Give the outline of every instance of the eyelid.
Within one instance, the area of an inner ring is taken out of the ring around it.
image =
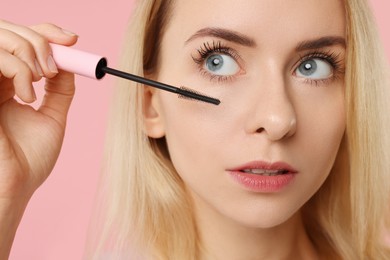
[[[341,65],[343,59],[340,59],[341,53],[337,53],[333,51],[314,50],[304,54],[300,54],[299,57],[298,61],[293,64],[292,69],[294,71],[295,71],[298,65],[308,60],[316,58],[321,59],[326,61],[334,68],[335,68],[340,65]]]
[[[322,83],[326,83],[333,80],[337,80],[339,78],[345,73],[345,69],[343,63],[343,58],[340,58],[343,53],[337,53],[334,51],[326,50],[328,51],[322,50],[313,50],[303,55],[301,55],[298,61],[293,64],[292,69],[292,74],[295,75],[299,65],[304,62],[308,60],[318,58],[316,59],[321,59],[329,63],[329,64],[333,69],[333,75],[326,79],[318,79],[302,78],[307,84],[317,85]]]
[[[192,55],[193,60],[196,62],[202,62],[208,57],[213,54],[226,54],[230,56],[239,64],[242,69],[243,65],[243,60],[239,54],[234,48],[230,47],[229,46],[222,43],[222,41],[217,41],[213,40],[210,45],[210,41],[205,41],[197,50],[197,52],[200,57],[196,58]]]
[[[218,40],[217,43],[215,40],[211,41],[205,41],[197,50],[197,55],[200,57],[191,56],[193,60],[199,67],[199,69],[202,75],[207,76],[213,81],[215,80],[220,81],[232,80],[235,79],[235,76],[242,74],[245,72],[244,66],[244,62],[238,52],[233,48],[227,45],[222,43],[222,41]],[[230,75],[226,76],[218,75],[213,74],[205,70],[202,66],[207,58],[215,54],[220,54],[229,55],[238,65],[240,69],[236,75]]]

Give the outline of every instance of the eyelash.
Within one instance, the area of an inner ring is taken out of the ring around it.
[[[297,68],[297,66],[301,65],[302,63],[312,59],[320,59],[324,61],[329,63],[333,69],[333,75],[330,77],[326,79],[315,79],[305,78],[304,81],[305,83],[310,84],[317,86],[321,84],[323,84],[333,80],[336,80],[340,78],[340,76],[344,74],[344,68],[342,65],[342,60],[340,57],[340,53],[338,54],[334,52],[330,51],[322,51],[316,50],[316,51],[300,56],[300,58],[297,62],[293,67],[293,71],[295,72]]]
[[[213,41],[212,43],[208,42],[204,42],[197,50],[199,57],[192,56],[193,61],[199,66],[199,71],[204,75],[208,77],[212,81],[223,82],[235,79],[235,75],[225,76],[217,75],[210,73],[203,68],[204,63],[209,56],[216,53],[229,55],[240,65],[239,59],[241,59],[239,55],[236,51],[229,47],[224,45],[219,41],[217,42]],[[314,58],[320,59],[327,62],[332,66],[333,70],[333,74],[331,78],[317,80],[315,79],[306,78],[305,83],[314,85],[316,86],[329,81],[339,79],[344,73],[344,69],[342,65],[342,59],[340,59],[340,55],[330,51],[321,51],[317,50],[310,53],[300,56],[299,60],[294,64],[293,69],[294,72],[300,64]]]
[[[230,56],[239,64],[240,64],[239,60],[241,59],[237,52],[231,48],[224,45],[219,41],[217,42],[213,41],[212,43],[208,42],[203,43],[197,50],[199,57],[196,57],[192,56],[193,61],[199,66],[199,71],[204,75],[210,78],[211,81],[223,82],[231,80],[232,80],[236,77],[233,75],[225,76],[217,75],[210,73],[203,68],[203,65],[206,59],[213,54],[219,53],[220,54],[225,54]]]

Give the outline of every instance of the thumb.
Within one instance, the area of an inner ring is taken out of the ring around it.
[[[46,79],[45,90],[45,94],[41,105],[38,111],[54,119],[64,127],[66,123],[66,119],[75,91],[74,74],[64,71],[60,71],[54,78]]]

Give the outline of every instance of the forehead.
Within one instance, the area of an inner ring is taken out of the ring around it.
[[[317,38],[326,35],[345,36],[345,16],[343,0],[247,0],[243,1],[235,0],[198,0],[194,1],[182,0],[176,0],[172,15],[167,30],[167,34],[172,33],[177,40],[185,40],[195,32],[206,27],[217,27],[226,28],[240,32],[249,35],[261,44],[261,43],[279,46],[283,42],[287,44],[289,41],[296,42],[304,39]]]

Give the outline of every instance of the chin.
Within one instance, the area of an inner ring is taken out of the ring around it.
[[[247,228],[260,229],[267,229],[277,227],[286,223],[286,224],[295,220],[300,217],[299,210],[291,211],[286,211],[276,208],[273,210],[263,210],[262,212],[258,212],[254,213],[253,211],[246,214],[241,214],[237,215],[235,212],[235,215],[230,217],[231,219],[240,225]]]

